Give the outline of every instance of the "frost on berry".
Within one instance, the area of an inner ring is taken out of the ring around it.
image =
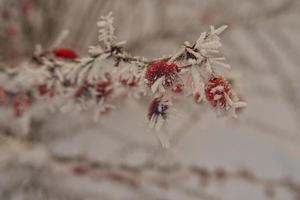
[[[155,63],[149,66],[149,67],[146,72],[145,77],[145,81],[148,86],[151,87],[153,92],[156,92],[157,89],[161,88],[161,86],[165,88],[169,88],[174,85],[174,84],[177,80],[179,77],[178,75],[179,69],[177,65],[173,63],[170,64],[162,61],[162,62]]]
[[[76,97],[74,98],[88,97],[90,94],[90,89],[91,87],[92,89],[93,85],[86,82],[87,83],[85,83],[80,87],[78,87],[80,88],[76,90],[78,91],[76,91],[74,96]]]
[[[222,108],[226,107],[227,103],[225,95],[228,95],[230,98],[232,93],[231,90],[231,85],[222,77],[212,77],[208,82],[205,87],[205,94],[208,101],[213,107],[218,107]]]
[[[108,79],[106,79],[93,83],[86,82],[81,86],[77,89],[73,95],[75,98],[75,104],[77,104],[79,109],[81,110],[85,110],[89,108],[93,107],[94,113],[94,119],[96,122],[99,118],[100,114],[102,114],[106,113],[112,109],[114,108],[114,106],[109,104],[108,103],[108,102],[110,98],[111,100],[114,89],[112,80]],[[67,105],[65,109],[68,109]]]
[[[183,92],[184,86],[184,84],[179,83],[175,85],[174,85],[172,89],[173,92],[178,94]]]
[[[97,84],[96,85],[97,98],[98,102],[101,98],[105,98],[109,96],[112,92],[113,91],[112,82],[111,80],[104,80],[106,81],[102,81]]]
[[[132,78],[127,78],[129,79],[123,78],[121,76],[120,81],[120,82],[123,86],[131,88],[133,87],[137,87],[139,84],[140,79],[135,77],[134,75]]]
[[[48,86],[45,82],[45,84],[41,84],[37,86],[38,94],[41,96],[46,96],[46,95],[50,97],[53,97],[54,95],[54,89],[53,85],[52,87]]]
[[[71,49],[65,48],[57,48],[59,49],[55,49],[53,52],[55,56],[55,57],[69,60],[74,60],[78,58],[79,57],[77,53]]]
[[[13,105],[14,109],[14,113],[16,117],[22,117],[27,110],[29,110],[29,109],[31,105],[31,100],[29,96],[24,94],[25,95],[19,95],[14,98]]]
[[[247,106],[248,105],[244,102],[240,102],[238,97],[232,89],[231,85],[222,77],[221,76],[217,77],[214,77],[209,80],[205,87],[205,93],[207,101],[215,108],[219,108],[222,110],[230,110],[232,111],[232,115],[233,117],[237,117],[236,112],[237,109]]]
[[[89,98],[95,96],[97,102],[101,100],[102,99],[106,98],[111,94],[113,89],[112,86],[112,81],[110,80],[104,80],[99,82],[95,84],[85,82],[75,93],[75,97],[78,98]]]
[[[39,95],[43,96],[47,94],[49,91],[49,89],[47,85],[46,84],[42,84],[38,86],[38,89]]]
[[[72,168],[73,173],[76,175],[83,175],[87,174],[90,170],[90,166],[86,164],[81,163],[83,164],[78,164]]]

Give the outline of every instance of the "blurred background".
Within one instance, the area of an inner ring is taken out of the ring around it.
[[[0,0],[0,65],[16,67],[33,55],[35,45],[41,44],[44,49],[50,48],[64,30],[69,30],[69,35],[61,45],[75,50],[84,56],[89,46],[97,43],[97,30],[96,23],[102,15],[113,12],[118,40],[127,40],[126,49],[133,54],[149,57],[155,57],[174,52],[185,41],[195,42],[201,32],[208,30],[209,25],[219,26],[225,24],[229,25],[229,29],[221,36],[224,53],[232,67],[232,72],[224,72],[228,78],[233,78],[235,87],[248,104],[247,109],[239,114],[239,119],[217,118],[215,113],[204,106],[194,105],[183,101],[168,124],[168,132],[171,137],[171,150],[161,150],[154,133],[147,129],[146,106],[141,102],[126,101],[112,113],[95,124],[84,114],[73,115],[54,113],[45,115],[38,113],[33,115],[29,133],[18,133],[22,122],[15,121],[9,129],[15,135],[21,135],[17,142],[1,138],[0,149],[0,200],[73,200],[156,199],[160,200],[187,199],[295,199],[300,200],[300,189],[297,185],[300,181],[300,23],[300,1],[292,0],[134,0]],[[1,112],[0,126],[6,127],[5,115]],[[0,128],[4,135],[6,129]]]

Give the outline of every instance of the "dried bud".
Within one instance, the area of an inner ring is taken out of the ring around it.
[[[197,103],[201,103],[202,98],[201,97],[200,93],[198,92],[196,92],[193,96],[194,101]]]
[[[152,117],[155,116],[160,116],[164,119],[166,119],[167,115],[166,110],[167,112],[168,106],[168,105],[163,104],[161,100],[161,98],[155,98],[151,103],[149,109],[148,115],[148,119],[151,120]]]
[[[155,98],[151,103],[149,107],[148,114],[148,118],[150,122],[150,127],[155,127],[158,129],[162,128],[161,127],[164,123],[167,118],[167,112],[169,108],[170,104],[169,100],[165,99],[162,97],[157,97],[159,98]]]

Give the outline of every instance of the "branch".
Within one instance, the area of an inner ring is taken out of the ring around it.
[[[225,58],[221,54],[220,49],[222,45],[219,36],[228,26],[222,26],[216,29],[211,25],[210,31],[202,33],[195,43],[186,42],[173,54],[152,59],[132,55],[123,49],[125,42],[117,42],[114,34],[113,19],[111,13],[98,22],[99,31],[98,44],[89,48],[89,56],[80,58],[73,50],[62,48],[45,50],[37,49],[31,61],[18,68],[13,69],[3,68],[0,72],[0,90],[3,97],[8,96],[12,99],[15,115],[20,118],[26,112],[33,102],[47,100],[48,107],[57,107],[61,110],[66,111],[93,109],[95,113],[95,119],[115,107],[114,103],[125,96],[138,98],[142,96],[149,96],[153,99],[149,106],[147,115],[150,127],[159,130],[166,122],[170,115],[170,108],[173,104],[174,98],[192,96],[196,103],[207,102],[209,106],[215,110],[221,115],[230,114],[237,118],[236,111],[246,106],[246,102],[241,102],[239,97],[230,84],[223,76],[216,73],[219,66],[229,69],[230,65],[225,63]],[[162,141],[162,145],[168,147],[167,142]]]

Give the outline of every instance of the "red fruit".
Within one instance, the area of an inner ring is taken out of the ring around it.
[[[39,85],[38,88],[39,95],[43,96],[46,95],[49,91],[49,89],[47,85],[45,84],[41,84],[43,85]]]
[[[134,87],[138,86],[138,84],[140,80],[141,79],[137,78],[134,76],[131,80],[127,79],[124,79],[120,78],[120,81],[123,86]]]
[[[48,94],[48,96],[53,97],[54,95],[54,87],[50,87],[50,89],[47,84],[42,84],[38,86],[38,89],[37,87],[40,96],[44,96]]]
[[[92,91],[96,91],[97,93],[97,98],[98,102],[101,98],[104,98],[111,94],[113,90],[112,85],[112,81],[110,80],[104,80],[106,81],[101,81],[96,84],[86,83],[83,84],[75,93],[75,97],[77,98],[84,97],[88,97],[90,96]]]
[[[207,99],[213,107],[217,107],[218,106],[222,108],[223,108],[226,106],[227,102],[225,95],[226,94],[230,97],[232,92],[231,91],[231,85],[222,77],[212,77],[208,82],[205,87],[205,94]]]
[[[84,95],[84,97],[88,96],[90,92],[89,90],[94,87],[93,85],[88,83],[84,83],[75,93],[75,97],[78,98],[83,97]]]
[[[14,112],[16,117],[22,117],[24,113],[28,110],[31,105],[31,98],[30,100],[29,96],[25,95],[19,95],[14,98],[13,106],[14,108]]]
[[[156,80],[164,76],[165,76],[165,81],[163,84],[163,85],[168,87],[172,85],[177,78],[178,76],[179,69],[177,65],[173,63],[169,64],[167,62],[163,62],[163,61],[161,62],[152,64],[147,70],[146,73],[145,78],[147,82],[148,86],[152,86]]]
[[[182,84],[176,84],[172,89],[173,92],[176,93],[182,93],[183,91],[184,85]]]
[[[89,165],[85,164],[81,164],[74,166],[72,170],[74,174],[79,175],[84,175],[88,173],[90,169]]]
[[[27,1],[23,1],[21,5],[22,11],[25,16],[27,16],[33,9],[33,4],[29,1],[25,0]]]
[[[98,97],[97,95],[98,99],[99,99],[103,97],[105,97],[112,93],[112,81],[110,80],[106,80],[108,81],[103,81],[99,82],[96,86],[96,90],[98,93]]]
[[[66,48],[57,48],[59,49],[55,49],[53,52],[54,54],[57,58],[61,58],[71,60],[77,59],[79,57],[77,53],[74,51],[70,49]]]
[[[225,169],[219,167],[217,168],[216,168],[214,172],[216,177],[219,179],[224,179],[225,178],[227,174],[225,170]]]

